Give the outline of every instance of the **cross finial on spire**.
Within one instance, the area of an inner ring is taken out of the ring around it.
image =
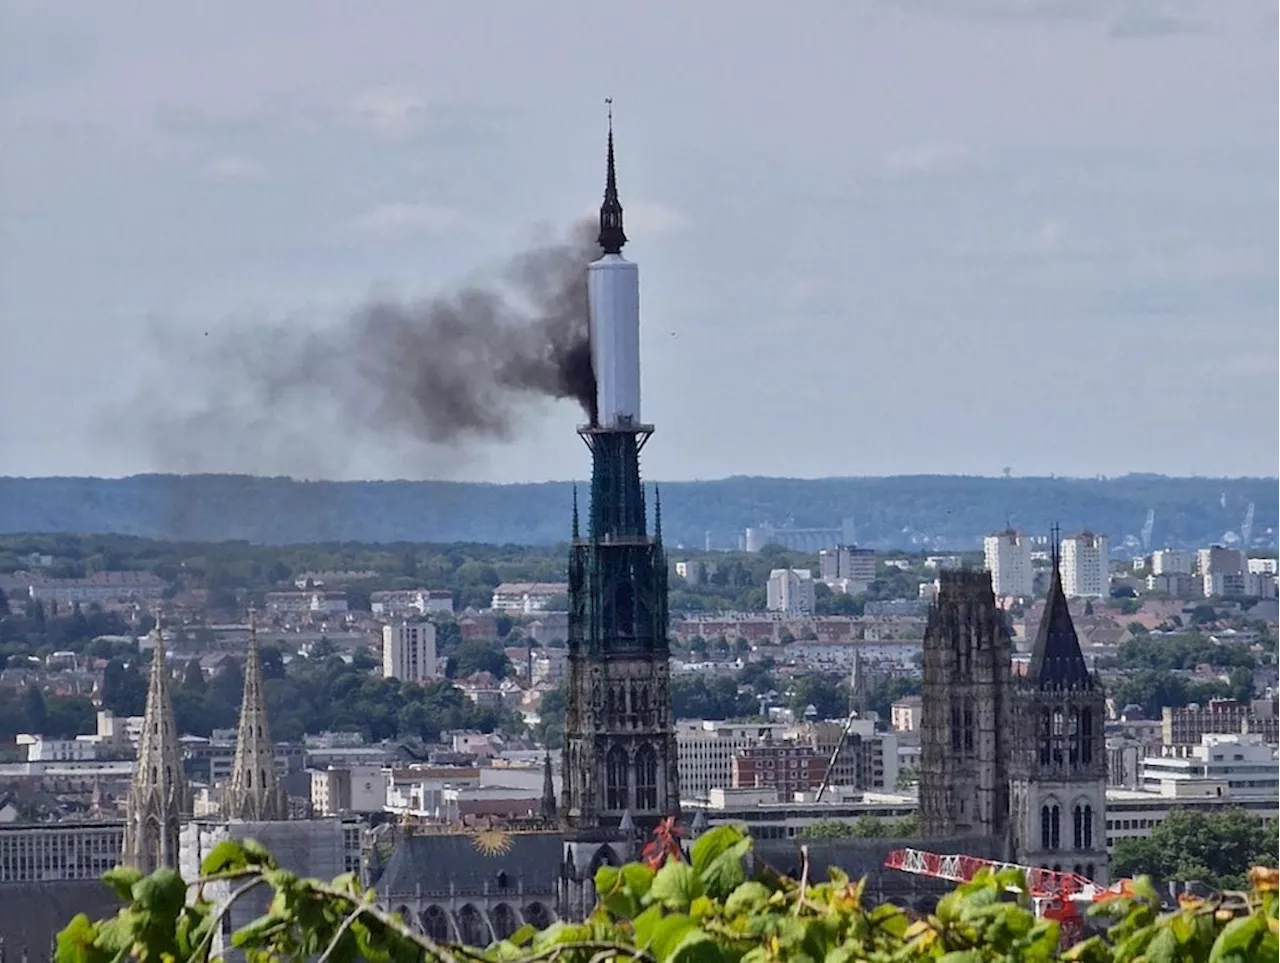
[[[623,228],[623,212],[618,195],[614,152],[612,98],[606,98],[608,118],[607,166],[605,196],[600,211],[600,232],[598,236],[598,242],[605,254],[619,254],[627,240]]]

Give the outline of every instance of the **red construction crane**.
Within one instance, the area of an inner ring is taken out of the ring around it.
[[[1080,907],[1124,892],[1126,881],[1122,880],[1110,889],[1104,889],[1080,874],[1003,862],[961,854],[944,855],[915,849],[898,849],[889,853],[884,863],[884,867],[904,872],[961,883],[971,881],[982,868],[998,872],[1005,869],[1016,869],[1024,875],[1029,896],[1039,916],[1059,921],[1063,945],[1074,944],[1084,933],[1084,918]]]

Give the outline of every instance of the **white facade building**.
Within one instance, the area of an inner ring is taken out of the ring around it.
[[[1033,573],[1031,555],[1031,541],[1029,537],[1010,528],[1002,532],[994,533],[984,538],[984,557],[986,569],[991,573],[993,590],[997,597],[1011,596],[1017,598],[1032,596]]]
[[[72,822],[41,824],[10,824],[0,827],[0,883],[28,883],[77,880],[96,881],[106,872],[119,864],[122,849],[124,825],[120,820],[94,822]]]
[[[1189,551],[1173,549],[1163,549],[1152,552],[1152,573],[1156,575],[1167,574],[1191,574],[1195,565],[1195,556]]]
[[[1275,749],[1265,743],[1259,733],[1202,734],[1200,745],[1192,746],[1188,755],[1170,754],[1145,758],[1141,763],[1140,777],[1142,788],[1152,791],[1160,791],[1162,783],[1169,782],[1185,791],[1197,789],[1207,782],[1223,787],[1230,797],[1263,796],[1274,798],[1280,791],[1280,767]]]
[[[57,762],[94,760],[97,756],[97,746],[95,741],[76,739],[55,739],[36,734],[19,733],[16,737],[16,744],[26,748],[26,761],[31,762]]]
[[[1109,592],[1109,549],[1107,536],[1086,531],[1063,539],[1061,547],[1061,572],[1064,592],[1068,598],[1104,598]]]
[[[547,610],[551,601],[557,597],[568,596],[568,583],[527,583],[502,583],[493,590],[491,601],[491,609],[510,615],[526,615]]]
[[[678,723],[676,731],[678,769],[682,797],[689,799],[706,799],[712,789],[726,787],[732,785],[732,760],[739,750],[754,746],[776,735],[779,739],[785,730],[784,726],[772,724],[741,724],[696,720],[686,720]]]
[[[1267,574],[1274,575],[1278,574],[1277,559],[1273,558],[1251,558],[1247,560],[1247,572],[1251,574],[1260,575]]]
[[[424,682],[438,677],[436,646],[436,627],[430,622],[402,622],[383,626],[383,674],[385,678],[394,678],[407,682]]]
[[[810,570],[794,569],[775,569],[771,571],[767,585],[767,610],[779,612],[792,616],[810,615],[814,612],[815,596],[813,575]]]

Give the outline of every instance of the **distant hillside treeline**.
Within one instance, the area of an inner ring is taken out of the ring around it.
[[[1010,523],[1021,529],[1044,533],[1055,520],[1068,532],[1085,527],[1111,535],[1113,547],[1141,531],[1149,509],[1156,511],[1152,546],[1202,546],[1239,530],[1250,502],[1254,503],[1254,545],[1274,544],[1279,511],[1276,479],[1217,479],[1133,475],[1111,479],[991,478],[959,476],[904,476],[808,480],[752,477],[661,484],[664,530],[668,543],[700,548],[709,530],[713,548],[733,548],[742,529],[766,522],[778,527],[838,527],[843,518],[853,518],[859,543],[878,548],[975,549],[984,534]],[[446,482],[301,482],[288,479],[224,475],[141,475],[120,479],[78,478],[0,478],[0,532],[112,533],[191,541],[245,540],[268,544],[347,541],[480,542],[496,544],[553,544],[568,537],[572,486],[568,483],[498,485]]]

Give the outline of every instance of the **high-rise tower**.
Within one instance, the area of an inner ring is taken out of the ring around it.
[[[1014,745],[1011,763],[1011,821],[1015,858],[1021,863],[1077,872],[1105,885],[1108,876],[1105,834],[1106,759],[1104,735],[1105,699],[1102,684],[1089,672],[1073,625],[1061,577],[1057,530],[1052,536],[1052,580],[1026,676],[1015,680],[1012,691]]]
[[[275,756],[268,723],[260,655],[257,639],[255,611],[250,609],[250,638],[244,673],[244,685],[235,756],[230,784],[222,800],[222,813],[225,818],[252,821],[284,820],[288,818],[287,797],[275,771]]]
[[[565,722],[561,816],[571,837],[567,859],[573,877],[590,880],[596,860],[628,858],[633,837],[679,809],[679,789],[669,687],[669,650],[667,634],[667,565],[661,537],[660,506],[655,503],[654,534],[649,536],[638,456],[654,430],[641,420],[639,368],[639,290],[637,266],[620,255],[626,240],[617,188],[612,127],[610,122],[605,196],[600,213],[600,258],[587,269],[591,351],[597,383],[597,414],[594,422],[578,429],[593,457],[587,532],[581,533],[575,493],[569,577],[569,695]]]
[[[128,796],[122,858],[122,862],[148,874],[161,867],[177,868],[179,859],[179,839],[180,819],[187,806],[186,788],[179,753],[178,738],[169,691],[169,670],[166,661],[160,619],[157,613],[153,658],[143,728],[139,744],[136,767]]]
[[[1007,836],[1009,723],[1008,697],[1011,643],[1003,612],[996,605],[989,572],[945,571],[939,573],[939,593],[930,610],[924,639],[923,701],[920,785],[920,827],[924,836]]]

